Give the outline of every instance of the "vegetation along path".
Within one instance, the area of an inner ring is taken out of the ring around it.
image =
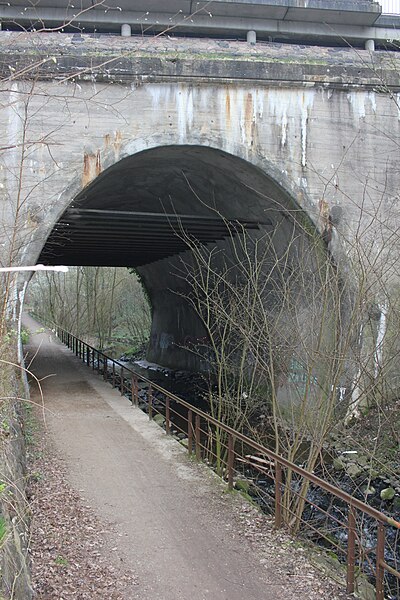
[[[85,503],[99,521],[111,524],[114,538],[109,548],[109,559],[111,564],[117,555],[124,570],[134,573],[137,584],[125,592],[125,599],[158,600],[222,600],[337,599],[346,597],[337,586],[312,567],[303,549],[284,534],[274,532],[271,523],[237,493],[226,493],[226,485],[204,466],[189,459],[182,446],[154,423],[149,423],[147,417],[84,365],[48,331],[40,330],[40,325],[29,317],[25,317],[25,326],[30,330],[29,355],[34,357],[30,370],[42,381],[44,396],[47,435],[57,454],[62,457],[69,486],[84,498]],[[114,598],[112,590],[85,596],[79,589],[79,576],[70,595],[62,593],[62,576],[58,575],[59,590],[45,598]],[[40,396],[32,384],[32,400],[39,402]],[[33,545],[36,533],[33,527]]]

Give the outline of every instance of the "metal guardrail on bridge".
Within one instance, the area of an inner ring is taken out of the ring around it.
[[[174,423],[174,429],[180,429],[187,437],[188,454],[194,454],[198,460],[215,457],[212,442],[217,432],[224,432],[227,441],[222,445],[225,451],[223,472],[227,480],[229,489],[233,489],[236,466],[246,464],[253,469],[268,476],[274,483],[274,516],[276,529],[282,527],[282,498],[285,487],[285,469],[297,474],[300,478],[329,494],[332,498],[340,501],[347,507],[342,512],[346,520],[336,518],[307,498],[304,501],[314,509],[322,512],[328,518],[334,521],[336,529],[344,529],[347,533],[346,537],[347,544],[346,548],[332,540],[332,536],[325,535],[323,531],[318,530],[318,534],[338,550],[346,555],[347,569],[347,593],[354,593],[356,585],[356,566],[367,562],[369,569],[375,580],[376,600],[384,600],[385,573],[400,581],[400,572],[385,561],[385,550],[387,553],[386,534],[388,527],[400,531],[400,523],[328,482],[279,455],[240,432],[235,430],[146,378],[120,362],[111,358],[64,329],[56,326],[54,330],[59,339],[90,367],[112,383],[113,387],[118,387],[122,395],[128,395],[133,405],[137,406],[139,402],[139,384],[143,382],[148,385],[147,394],[147,405],[149,420],[153,419],[155,411],[165,416],[165,428],[168,435],[171,431],[174,419],[185,423],[185,429]],[[377,531],[376,547],[367,547],[363,541],[363,522],[366,515],[376,523]],[[157,409],[154,395],[155,391],[162,394],[162,413],[157,397]],[[308,521],[306,527],[317,531]],[[258,455],[249,457],[249,451]],[[375,561],[371,558],[373,554],[377,555]],[[397,535],[395,541],[397,547]]]
[[[379,0],[379,2],[382,8],[382,13],[385,15],[400,15],[400,0]]]

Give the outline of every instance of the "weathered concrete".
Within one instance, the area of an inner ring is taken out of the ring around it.
[[[12,262],[32,263],[37,259],[53,226],[72,202],[80,206],[163,212],[166,203],[188,214],[202,214],[209,199],[228,219],[249,216],[263,223],[267,215],[271,226],[290,217],[277,238],[277,246],[286,247],[293,218],[307,220],[323,237],[341,269],[350,273],[347,259],[356,235],[367,253],[375,240],[378,257],[398,212],[396,201],[399,187],[398,146],[400,135],[399,88],[399,59],[396,53],[375,53],[372,59],[368,51],[304,48],[266,44],[253,47],[235,42],[179,40],[98,39],[81,36],[12,34],[2,33],[2,70],[11,76],[3,82],[1,121],[5,150],[1,158],[0,174],[4,200],[2,204],[3,224],[10,229],[17,220],[18,237],[11,251]],[[203,335],[199,327],[186,313],[165,297],[179,286],[169,261],[140,268],[155,307],[151,359],[163,361],[170,340],[178,347],[181,339]],[[98,246],[99,264],[107,264],[107,254]],[[5,239],[6,263],[10,236]],[[26,69],[24,76],[16,76],[19,69]],[[393,273],[396,261],[392,253]],[[76,257],[84,264],[85,256]]]

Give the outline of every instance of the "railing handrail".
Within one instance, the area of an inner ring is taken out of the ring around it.
[[[241,441],[280,465],[290,469],[302,477],[347,503],[351,507],[353,507],[367,514],[381,523],[394,527],[400,530],[400,523],[369,505],[362,501],[352,496],[343,490],[301,467],[269,449],[240,432],[234,429],[220,421],[171,392],[147,378],[133,369],[110,357],[70,332],[56,325],[57,329],[71,336],[91,350],[102,356],[116,365],[127,371],[139,379],[149,384],[154,389],[162,393],[170,399],[186,408],[232,436],[236,439]]]

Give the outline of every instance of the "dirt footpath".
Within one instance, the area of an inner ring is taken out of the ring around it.
[[[126,600],[257,600],[326,599],[345,598],[344,594],[310,565],[303,550],[295,545],[283,534],[274,533],[269,519],[261,516],[238,495],[226,493],[226,486],[204,466],[193,462],[179,443],[166,435],[155,423],[149,423],[148,418],[82,363],[49,332],[35,333],[41,326],[27,316],[24,324],[31,332],[28,355],[36,355],[31,366],[33,373],[42,380],[48,436],[63,459],[69,484],[83,497],[100,522],[112,524],[112,540],[106,543],[110,564],[123,564],[125,569],[135,574],[138,584],[126,592]],[[38,391],[32,385],[32,400],[40,402]],[[93,598],[112,598],[112,593],[103,596],[93,593]],[[79,583],[73,597],[80,598]],[[59,599],[63,595],[55,595],[47,598]]]

